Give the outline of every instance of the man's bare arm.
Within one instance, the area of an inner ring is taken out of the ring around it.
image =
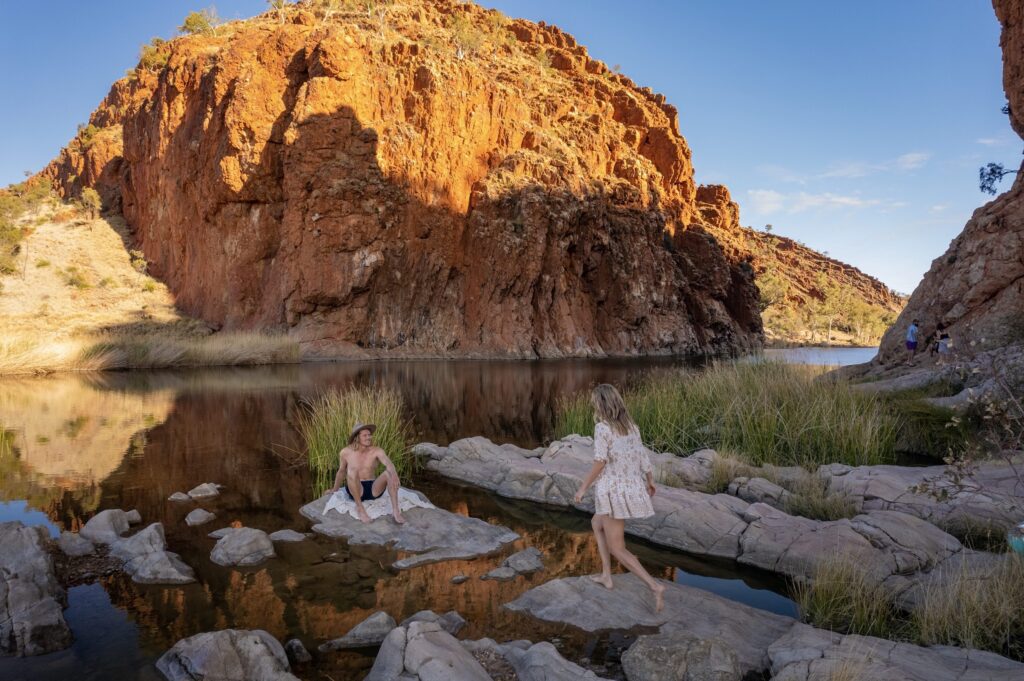
[[[344,449],[339,452],[339,467],[334,482],[334,487],[330,490],[332,493],[338,491],[341,487],[343,483],[347,478],[347,461],[344,455]]]

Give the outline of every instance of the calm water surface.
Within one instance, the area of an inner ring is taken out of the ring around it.
[[[145,523],[163,522],[169,547],[195,569],[199,583],[182,586],[143,586],[119,575],[69,589],[66,617],[76,641],[67,651],[26,659],[0,658],[0,679],[160,679],[152,663],[176,641],[195,633],[228,627],[265,629],[282,641],[298,636],[309,648],[342,634],[378,609],[400,619],[422,609],[457,610],[470,622],[461,636],[472,638],[555,640],[569,659],[589,658],[599,663],[628,641],[547,625],[500,607],[544,579],[595,572],[599,563],[586,515],[507,500],[424,474],[413,483],[442,508],[508,526],[523,536],[508,552],[535,545],[546,554],[546,572],[507,584],[477,579],[501,561],[499,556],[447,562],[398,573],[387,568],[398,556],[391,551],[322,538],[276,546],[279,557],[253,569],[228,569],[211,563],[209,531],[236,521],[268,531],[310,527],[297,510],[311,498],[311,483],[294,420],[302,400],[326,388],[368,383],[396,387],[411,407],[419,439],[443,443],[474,434],[531,447],[551,440],[557,399],[602,381],[628,387],[648,374],[683,367],[679,359],[509,362],[389,362],[318,364],[241,369],[211,369],[183,372],[140,372],[0,381],[0,435],[9,445],[0,449],[0,519],[46,526],[52,534],[77,529],[95,513],[106,508],[139,509]],[[779,578],[736,565],[634,543],[630,545],[652,572],[760,608],[792,616],[796,610]],[[194,505],[167,503],[167,496],[207,480],[226,485],[223,495],[202,506],[218,514],[217,520],[200,528],[188,528],[182,519]],[[296,670],[302,679],[361,678],[373,660],[361,653],[334,653],[312,667]],[[834,364],[867,361],[874,351],[800,349],[766,353],[794,361]],[[460,573],[472,577],[465,585],[451,585],[450,578]]]

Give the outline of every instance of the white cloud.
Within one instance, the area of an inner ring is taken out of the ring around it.
[[[888,209],[897,208],[907,205],[902,202],[895,202],[874,198],[867,198],[857,195],[846,195],[829,192],[817,193],[799,192],[787,194],[768,189],[755,189],[747,192],[753,210],[764,215],[782,212],[793,214],[815,209],[823,210],[836,209],[859,209],[873,207]]]
[[[994,138],[979,138],[975,140],[977,144],[988,146],[998,146],[1002,144],[1001,140]]]
[[[911,152],[899,156],[894,162],[895,167],[901,170],[912,170],[922,167],[929,159],[931,155],[923,152]]]
[[[945,212],[949,208],[949,204],[935,204],[929,208],[929,212],[935,214]]]
[[[783,166],[774,164],[761,165],[756,168],[757,172],[773,180],[787,183],[806,184],[807,178],[803,175]]]
[[[826,171],[819,175],[820,178],[838,178],[851,179],[864,177],[881,172],[914,170],[923,167],[932,155],[925,152],[909,152],[892,159],[875,163],[863,161],[849,161],[831,164]]]
[[[778,212],[783,208],[785,200],[784,195],[774,190],[769,190],[755,189],[747,192],[749,198],[753,206],[753,209],[762,214],[769,214]]]

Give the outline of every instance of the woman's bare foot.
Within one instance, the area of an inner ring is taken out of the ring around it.
[[[403,524],[406,522],[404,518],[400,512],[395,512],[393,515],[394,519],[396,523]]]
[[[655,584],[652,588],[655,598],[655,612],[661,612],[664,606],[664,599],[663,595],[665,590],[665,586],[660,584]]]
[[[599,575],[588,575],[589,579],[598,583],[610,590],[614,588],[613,581],[611,575],[597,574]]]

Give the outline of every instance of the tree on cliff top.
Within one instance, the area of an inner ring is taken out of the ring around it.
[[[182,25],[178,27],[178,31],[183,34],[189,35],[200,34],[209,34],[216,35],[217,27],[223,22],[217,15],[215,8],[212,7],[189,13],[185,18]]]
[[[285,24],[285,10],[290,4],[288,0],[267,0],[267,4],[271,10],[276,12],[280,23]]]
[[[1005,175],[1018,173],[1014,170],[1006,170],[1002,164],[993,163],[989,163],[979,169],[979,187],[982,192],[994,195],[997,193],[995,186]]]

